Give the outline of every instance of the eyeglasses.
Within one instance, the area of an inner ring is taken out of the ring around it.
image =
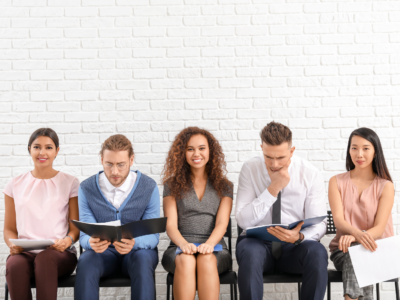
[[[120,163],[116,164],[116,165],[119,171],[123,171],[127,169],[128,165],[127,163]],[[114,168],[114,164],[110,163],[106,163],[104,166],[104,168],[108,170],[112,170]]]

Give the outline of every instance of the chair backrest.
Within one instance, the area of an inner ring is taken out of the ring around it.
[[[223,236],[228,238],[228,250],[231,255],[232,255],[232,230],[231,219],[230,217],[226,233]],[[83,252],[82,246],[80,244],[79,249],[79,254],[81,255]]]
[[[327,220],[327,227],[326,234],[336,234],[336,229],[333,219],[332,213],[331,211],[327,211],[328,215]]]
[[[232,230],[231,219],[230,217],[226,233],[225,232],[224,237],[227,237],[228,239],[228,250],[231,255],[232,255]]]

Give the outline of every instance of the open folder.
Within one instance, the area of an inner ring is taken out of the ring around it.
[[[325,216],[322,216],[311,218],[306,219],[294,222],[290,224],[273,224],[254,227],[247,228],[246,231],[246,236],[263,240],[280,242],[281,240],[269,233],[267,230],[270,227],[274,227],[278,226],[287,229],[292,229],[296,227],[300,222],[304,222],[304,223],[301,228],[302,229],[315,225],[323,221],[327,216],[328,215],[323,215]]]
[[[129,223],[122,225],[117,225],[89,223],[71,220],[75,227],[81,231],[92,237],[99,238],[103,240],[107,240],[111,242],[117,241],[121,241],[121,239],[130,239],[146,235],[165,232],[166,228],[166,224],[167,218],[163,217],[164,218],[159,218],[142,220]]]

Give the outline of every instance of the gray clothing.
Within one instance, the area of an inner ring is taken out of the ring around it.
[[[207,181],[205,192],[201,202],[198,198],[192,184],[190,190],[179,200],[177,200],[178,224],[178,229],[187,242],[192,243],[204,243],[207,241],[215,227],[216,218],[221,200],[210,182]],[[224,248],[221,252],[213,252],[217,259],[217,266],[219,274],[232,269],[232,260],[223,237],[219,243]],[[164,253],[162,260],[162,264],[165,270],[171,273],[175,272],[175,262],[177,246],[171,241],[170,245]],[[233,198],[233,184],[231,184],[222,195],[228,197]],[[170,188],[165,183],[163,197],[170,196]]]
[[[359,287],[358,283],[351,260],[349,252],[345,253],[338,249],[337,249],[332,252],[330,258],[334,264],[334,265],[337,270],[342,272],[343,287],[344,297],[346,294],[352,299],[373,300],[373,285],[361,288]],[[351,247],[360,244],[358,243],[352,243]]]

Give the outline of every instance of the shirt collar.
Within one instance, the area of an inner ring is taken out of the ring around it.
[[[108,192],[112,192],[117,189],[123,191],[121,192],[125,192],[129,189],[131,180],[132,180],[132,177],[131,170],[125,181],[121,186],[117,187],[113,186],[105,175],[104,173],[104,179],[105,187]]]

